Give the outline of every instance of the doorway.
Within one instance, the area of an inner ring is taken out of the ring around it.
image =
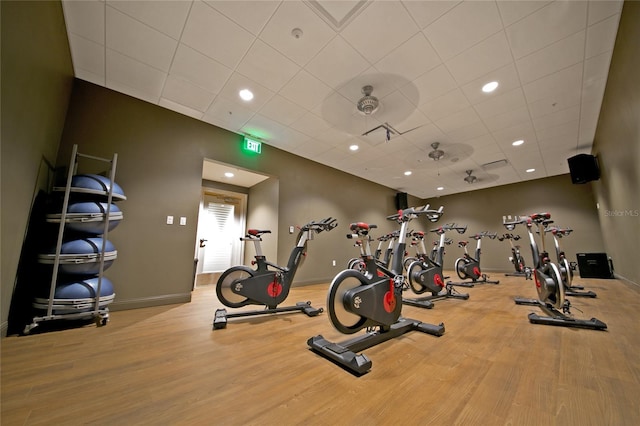
[[[231,266],[245,264],[244,243],[239,239],[244,235],[251,212],[249,208],[249,197],[253,199],[254,208],[261,208],[264,189],[261,184],[271,177],[205,158],[203,162],[202,176],[203,184],[200,202],[195,246],[194,275],[194,287],[215,284],[222,273]],[[277,203],[277,197],[271,201]],[[267,189],[273,185],[267,185]]]
[[[197,265],[196,270],[196,286],[215,284],[221,273],[232,266],[241,264],[243,256],[243,245],[240,239],[246,226],[246,213],[247,195],[228,191],[203,188],[198,223],[198,238],[196,250]]]

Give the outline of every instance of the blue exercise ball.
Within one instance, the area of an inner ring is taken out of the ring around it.
[[[116,227],[123,218],[123,214],[116,204],[93,201],[79,202],[69,204],[65,218],[65,228],[75,231],[96,235],[104,234],[104,224],[107,208],[109,208],[109,221],[108,230],[110,231]],[[46,218],[47,222],[52,223],[60,223],[62,216],[61,212],[60,213],[48,214]]]
[[[71,186],[71,192],[82,194],[93,194],[107,197],[112,184],[111,180],[107,177],[95,174],[80,174],[72,177]],[[115,200],[126,200],[126,197],[121,187],[117,183],[113,182],[112,198]],[[55,189],[64,191],[65,187],[58,187]]]

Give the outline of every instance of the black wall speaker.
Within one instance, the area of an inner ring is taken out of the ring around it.
[[[408,208],[408,200],[407,193],[405,192],[399,192],[395,194],[395,199],[396,209],[399,210],[403,210]]]
[[[568,159],[568,163],[573,184],[583,184],[600,178],[600,172],[596,156],[585,154],[579,154]]]

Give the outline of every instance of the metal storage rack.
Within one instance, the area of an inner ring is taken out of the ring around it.
[[[31,324],[27,324],[23,332],[27,334],[42,322],[57,320],[80,320],[93,319],[97,326],[103,326],[107,324],[109,317],[109,310],[107,305],[113,301],[113,295],[101,297],[101,291],[104,278],[105,252],[109,230],[111,205],[114,198],[113,189],[115,185],[115,177],[117,162],[116,152],[111,159],[107,159],[78,152],[78,145],[74,144],[72,150],[65,187],[54,187],[53,191],[64,191],[62,208],[60,216],[53,267],[49,290],[49,295],[47,299],[35,299],[33,305],[36,309],[46,309],[46,314],[41,316],[34,316]],[[102,235],[102,246],[95,260],[99,263],[99,271],[97,275],[97,283],[95,291],[95,297],[78,299],[55,299],[55,293],[58,282],[60,265],[64,261],[61,251],[68,215],[67,211],[72,190],[72,180],[77,171],[78,163],[81,158],[99,161],[109,164],[108,174],[110,183],[107,190],[106,211],[104,215],[104,227]]]

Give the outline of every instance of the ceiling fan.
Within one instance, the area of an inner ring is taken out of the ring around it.
[[[439,149],[440,142],[434,142],[430,145],[433,149],[433,151],[429,152],[428,156],[435,161],[439,161],[440,159],[444,157],[445,153],[444,151]]]
[[[470,184],[472,184],[478,181],[478,179],[476,176],[472,175],[473,170],[466,170],[467,177],[464,177],[464,181]]]

